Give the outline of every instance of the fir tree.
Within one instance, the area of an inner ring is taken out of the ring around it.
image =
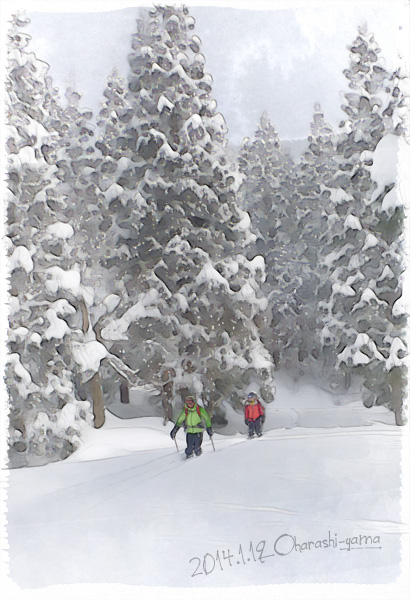
[[[299,261],[298,251],[290,243],[294,229],[294,217],[293,213],[294,187],[293,180],[295,168],[291,158],[282,150],[278,134],[265,112],[261,118],[253,140],[245,139],[242,143],[238,159],[239,167],[246,178],[241,193],[241,202],[251,215],[252,226],[257,237],[249,247],[248,256],[261,255],[265,257],[267,277],[264,288],[269,297],[269,304],[267,310],[267,326],[263,331],[266,342],[275,359],[276,365],[284,360],[284,347],[289,342],[296,312],[293,307],[294,299],[291,295],[294,290],[294,274],[296,265],[295,261]]]
[[[332,290],[329,297],[320,305],[325,312],[322,340],[336,348],[337,361],[347,373],[355,372],[362,376],[365,388],[364,398],[367,406],[383,403],[388,405],[395,411],[397,424],[403,424],[402,406],[404,393],[404,314],[399,308],[402,292],[401,276],[403,265],[401,260],[403,207],[394,199],[397,192],[397,145],[403,130],[403,112],[406,108],[406,102],[398,87],[398,73],[390,74],[381,64],[378,58],[380,52],[372,36],[361,29],[357,38],[350,48],[352,57],[351,66],[345,73],[356,93],[346,94],[347,104],[343,107],[350,119],[344,123],[337,149],[338,172],[331,183],[331,197],[335,204],[323,260],[323,279],[331,282]]]
[[[71,241],[74,232],[65,212],[66,202],[58,192],[57,168],[55,163],[59,137],[50,126],[55,105],[55,92],[47,75],[48,66],[26,50],[30,37],[19,30],[30,22],[23,18],[14,16],[9,34],[7,89],[7,118],[8,124],[7,147],[9,155],[8,184],[9,191],[8,210],[9,268],[10,272],[9,351],[6,379],[10,395],[10,458],[12,466],[42,463],[66,457],[79,442],[78,434],[91,420],[90,403],[81,401],[76,393],[74,383],[75,365],[70,346],[79,337],[71,320],[76,311],[73,302],[73,289],[81,294],[80,277],[73,260]]]
[[[272,399],[272,364],[259,336],[257,319],[267,302],[259,289],[264,277],[264,261],[260,256],[249,262],[240,250],[249,239],[249,216],[237,207],[236,197],[241,177],[226,161],[226,126],[211,97],[212,79],[204,70],[205,58],[200,52],[200,39],[192,33],[194,21],[186,8],[158,7],[139,23],[138,33],[133,37],[133,51],[129,57],[130,68],[128,102],[134,106],[134,116],[125,129],[121,141],[123,155],[130,160],[127,185],[134,186],[134,213],[138,225],[124,241],[138,264],[136,275],[129,283],[130,306],[117,321],[102,330],[104,339],[117,341],[118,351],[126,349],[130,339],[133,350],[131,367],[139,370],[139,377],[161,389],[168,416],[176,392],[196,392],[211,413],[225,400],[239,404],[245,386],[252,382],[262,386],[262,395],[268,401]]]

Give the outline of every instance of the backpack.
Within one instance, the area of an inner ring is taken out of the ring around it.
[[[200,408],[198,404],[196,404],[196,409],[198,416],[202,418],[201,411],[200,413]],[[185,407],[185,417],[189,416],[188,415],[188,409],[189,408]]]

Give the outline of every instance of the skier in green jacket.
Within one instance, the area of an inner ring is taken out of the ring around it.
[[[206,410],[196,403],[194,396],[188,396],[185,401],[184,407],[178,417],[175,425],[170,434],[172,439],[175,439],[176,434],[183,423],[186,430],[186,438],[187,446],[185,453],[187,459],[192,457],[195,452],[195,456],[200,456],[202,452],[201,446],[203,438],[203,431],[204,427],[203,422],[205,422],[206,431],[210,437],[213,435],[211,420]]]

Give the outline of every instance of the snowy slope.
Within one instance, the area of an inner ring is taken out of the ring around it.
[[[400,456],[405,430],[380,421],[380,413],[366,410],[369,425],[322,427],[297,427],[266,430],[262,439],[248,440],[242,435],[214,435],[216,453],[207,439],[204,444],[204,455],[187,462],[182,461],[183,433],[178,434],[179,455],[169,436],[170,422],[165,428],[157,417],[123,420],[109,414],[106,426],[99,430],[91,430],[79,451],[63,462],[36,468],[13,470],[10,475],[8,516],[11,578],[22,588],[42,588],[59,584],[91,583],[198,588],[300,583],[331,583],[380,584],[393,583],[400,573],[400,545],[407,537],[406,516],[400,514]],[[268,406],[267,427],[274,422],[280,409]],[[318,394],[316,404],[324,403]]]

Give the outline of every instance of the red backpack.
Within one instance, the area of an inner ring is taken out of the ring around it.
[[[201,411],[200,413],[200,408],[198,404],[196,404],[196,409],[198,416],[202,418]],[[188,415],[188,409],[185,405],[185,417],[189,416]]]

